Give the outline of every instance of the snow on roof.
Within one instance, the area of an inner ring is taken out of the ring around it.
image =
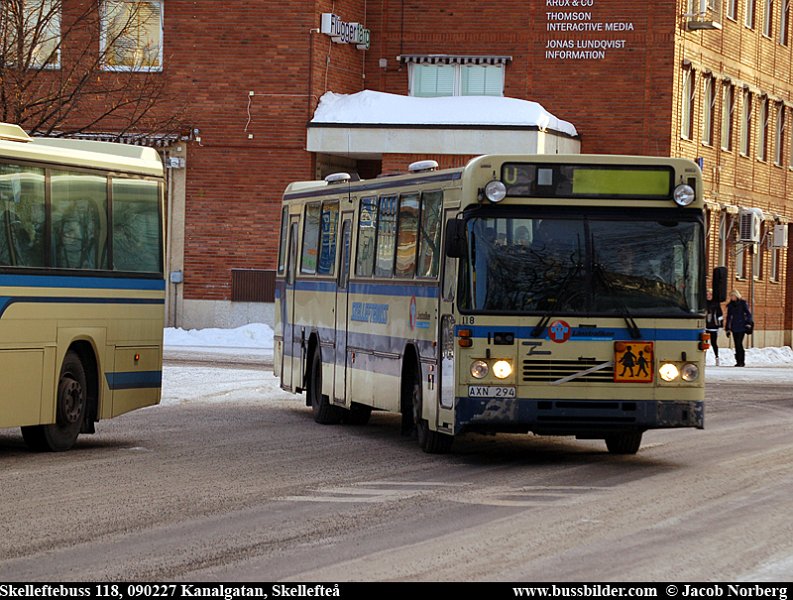
[[[338,94],[327,91],[321,98],[311,123],[330,124],[413,125],[534,126],[559,132],[572,136],[577,136],[576,128],[571,123],[559,119],[547,111],[538,103],[514,98],[485,96],[458,96],[427,98],[397,95],[367,90],[352,94]]]

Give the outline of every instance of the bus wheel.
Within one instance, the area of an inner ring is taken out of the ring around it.
[[[26,427],[22,427],[22,434],[25,441],[30,448],[37,451],[51,451],[56,452],[68,450],[74,445],[79,434],[85,415],[87,404],[87,382],[84,368],[78,355],[72,351],[68,351],[64,360],[60,375],[58,386],[55,424]]]
[[[367,424],[370,418],[372,411],[372,407],[356,403],[352,403],[350,408],[344,416],[344,423],[357,426],[362,426]]]
[[[313,353],[309,369],[308,385],[307,393],[311,404],[314,421],[320,424],[336,424],[340,423],[343,415],[342,410],[338,407],[331,405],[327,396],[322,394],[322,365],[319,347],[316,348]]]
[[[619,455],[632,455],[637,453],[641,444],[643,432],[630,432],[611,435],[605,438],[606,445],[609,453]]]
[[[423,410],[422,385],[420,377],[415,370],[412,385],[412,398],[413,414],[419,446],[424,452],[434,454],[443,454],[450,451],[454,438],[451,436],[435,431],[430,430],[429,425],[427,420],[422,418]]]

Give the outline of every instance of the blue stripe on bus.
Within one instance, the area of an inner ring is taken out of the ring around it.
[[[388,296],[398,296],[432,298],[437,298],[439,294],[438,286],[434,281],[431,285],[412,285],[407,282],[381,283],[366,282],[350,282],[348,291],[353,294],[358,294]],[[326,292],[336,293],[337,289],[336,281],[307,281],[303,280],[295,283],[296,290],[301,291]]]
[[[0,274],[0,286],[15,287],[75,288],[94,289],[150,290],[165,290],[165,281],[161,279],[126,278],[118,277],[99,277],[47,275],[12,274]]]
[[[105,374],[109,389],[114,390],[162,388],[162,371],[137,371],[135,372],[111,372]]]
[[[149,305],[164,305],[164,299],[130,298],[104,298],[62,297],[0,297],[0,319],[11,305],[18,303],[70,304],[126,304]]]
[[[628,328],[622,328],[600,327],[598,328],[573,328],[569,341],[628,341],[632,339]],[[517,339],[535,339],[550,340],[547,326],[540,336],[532,336],[533,327],[516,327],[508,325],[498,325],[494,324],[489,326],[479,326],[457,325],[454,330],[457,336],[460,329],[471,330],[473,338],[484,338],[496,331],[508,331],[513,333]],[[666,329],[641,327],[642,340],[669,341],[699,341],[702,330],[696,329]]]

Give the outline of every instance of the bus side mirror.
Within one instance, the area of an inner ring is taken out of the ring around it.
[[[448,220],[446,224],[445,241],[445,253],[447,257],[454,258],[460,258],[464,256],[466,251],[465,222],[459,219],[454,218]]]
[[[723,267],[717,267],[713,269],[712,278],[712,289],[713,299],[718,302],[721,303],[725,302],[727,298],[727,290],[728,276],[727,267],[721,266]]]

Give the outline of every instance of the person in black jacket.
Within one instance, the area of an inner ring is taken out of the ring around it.
[[[743,345],[743,339],[747,333],[751,334],[753,329],[753,322],[751,313],[746,302],[737,290],[733,290],[730,294],[730,301],[727,305],[727,318],[725,326],[728,337],[732,332],[735,342],[736,367],[741,367],[745,366],[745,353]]]
[[[718,336],[719,330],[723,325],[723,312],[720,303],[714,300],[712,292],[708,290],[706,300],[706,331],[711,335],[711,345],[714,352],[716,366],[719,366],[719,359]]]

